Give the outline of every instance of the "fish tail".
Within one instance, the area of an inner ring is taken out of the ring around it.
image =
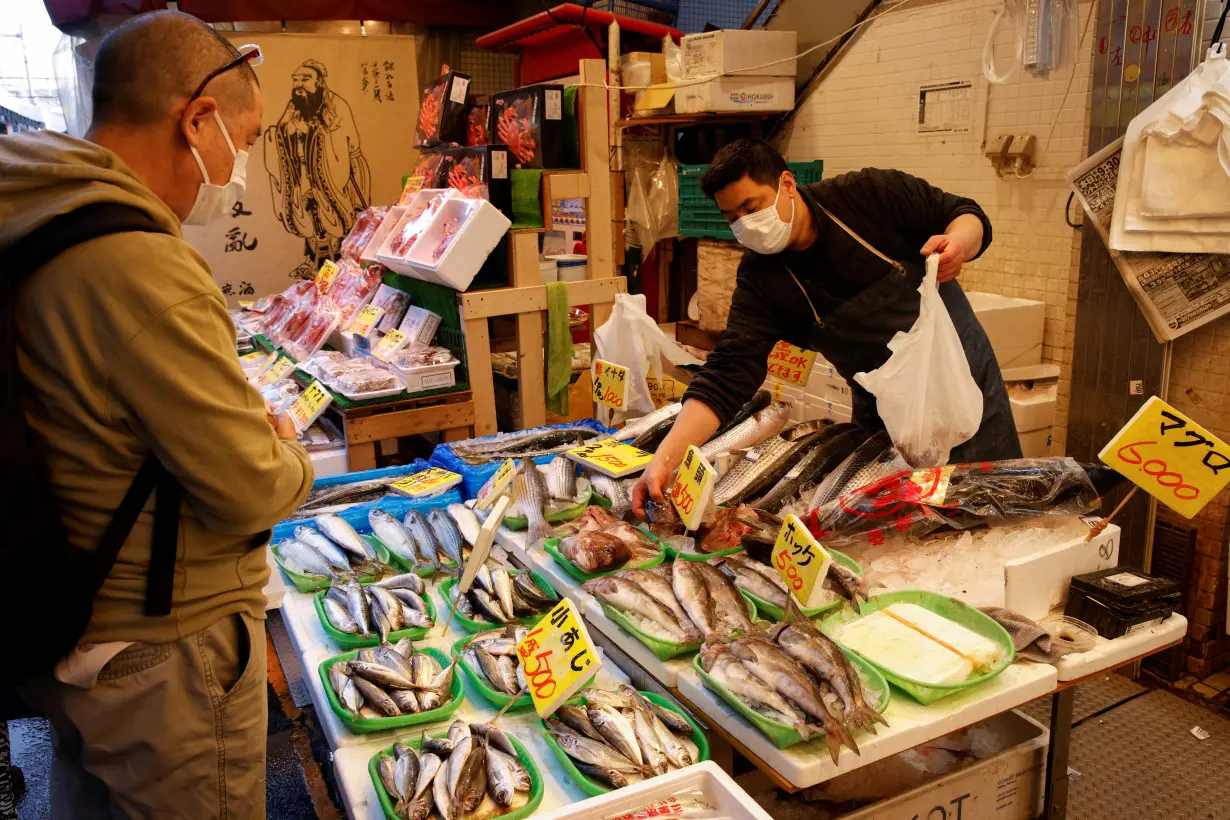
[[[866,723],[867,729],[873,734],[877,734],[874,726],[877,722],[885,726],[889,725],[886,719],[878,712],[869,706],[863,705],[860,710]]]
[[[530,524],[529,533],[529,537],[532,544],[551,537],[551,526],[546,522],[544,518]]]
[[[839,745],[844,744],[849,748],[857,755],[861,754],[849,728],[839,720],[834,719],[826,728],[826,738],[832,738]],[[835,756],[833,761],[836,762]]]
[[[833,763],[837,764],[840,754],[842,741],[831,731],[824,733],[824,739]]]

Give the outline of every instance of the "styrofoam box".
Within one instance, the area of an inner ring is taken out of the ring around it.
[[[512,222],[492,204],[483,199],[467,199],[459,197],[447,200],[433,216],[430,224],[422,233],[409,251],[408,261],[417,270],[410,275],[463,291],[469,286],[484,262],[510,227]],[[455,220],[460,220],[456,233],[448,247],[438,260],[434,258],[435,251],[444,237],[445,226]]]
[[[1036,552],[1007,561],[1004,565],[1004,607],[1039,622],[1056,608],[1062,608],[1066,601],[1072,576],[1093,572],[1118,565],[1121,531],[1117,525],[1111,523],[1098,535],[1087,541],[1083,535],[1063,543],[1051,544]]]
[[[806,416],[807,420],[816,419],[830,419],[838,423],[852,421],[852,410],[850,406],[824,400],[817,400],[808,403]]]
[[[681,113],[767,111],[773,112],[790,111],[794,106],[795,90],[793,77],[746,77],[737,75],[718,79],[701,84],[679,87],[676,92],[676,112]]]
[[[398,206],[402,209],[397,221],[385,235],[379,248],[375,255],[377,261],[390,269],[407,276],[422,278],[403,258],[395,255],[392,250],[392,243],[395,237],[399,236],[405,226],[411,223],[417,218],[411,212],[410,206]],[[382,227],[390,221],[388,217]],[[414,244],[418,244],[417,239]]]
[[[391,364],[387,365],[388,369],[397,374],[406,385],[406,391],[413,393],[456,385],[455,369],[461,363],[457,360],[448,363],[415,368],[401,368]]]
[[[364,249],[360,257],[362,262],[373,263],[378,261],[377,255],[384,245],[389,235],[408,210],[408,206],[392,206]]]
[[[852,813],[841,815],[840,820],[911,820],[915,818],[993,818],[997,820],[1027,820],[1040,815],[1044,793],[1045,759],[1049,736],[1048,730],[1024,714],[1012,711],[991,719],[982,725],[1006,746],[1002,751],[896,796],[882,800]],[[844,777],[861,778],[876,777],[872,771],[857,770]],[[887,764],[886,760],[871,764],[871,768]]]
[[[1044,458],[1050,456],[1052,426],[1018,434],[1023,456],[1027,458]]]
[[[1010,403],[1017,432],[1022,433],[1053,427],[1057,392],[1057,385],[1042,385],[1024,395],[1010,395]]]
[[[773,820],[767,813],[728,775],[713,761],[706,761],[661,775],[543,814],[535,814],[535,820],[564,820],[568,818],[586,819],[610,817],[634,811],[654,802],[667,799],[682,792],[701,791],[703,800],[716,807],[716,815],[741,820]]]
[[[976,315],[987,334],[1001,369],[1041,363],[1045,306],[1043,302],[980,292],[967,292],[967,296]]]
[[[738,30],[720,30],[698,34],[686,35],[680,44],[685,81],[740,71],[739,77],[756,76],[789,77],[792,83],[797,71],[797,61],[785,57],[793,57],[797,50],[797,31]]]

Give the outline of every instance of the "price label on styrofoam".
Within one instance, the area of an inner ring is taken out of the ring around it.
[[[296,366],[294,360],[288,357],[284,357],[277,360],[256,378],[254,383],[257,388],[273,385],[288,375]]]
[[[592,644],[584,623],[571,600],[565,596],[515,647],[534,707],[540,717],[546,718],[587,683],[601,669],[601,660]]]
[[[772,561],[787,588],[803,608],[818,606],[825,597],[822,582],[832,561],[831,557],[797,516],[793,514],[787,514],[773,548]]]
[[[654,455],[612,438],[599,441],[566,451],[565,455],[572,460],[592,469],[615,478],[624,477],[640,471],[652,461]]]
[[[651,365],[646,380],[650,395],[655,407],[659,408],[667,404],[680,400],[688,386],[668,375],[658,377]]]
[[[263,297],[257,301],[248,309],[252,312],[257,313],[265,313],[272,304],[272,300],[271,297]]]
[[[262,351],[255,351],[239,356],[239,360],[242,367],[246,369],[256,367],[258,362],[261,362],[260,368],[264,368],[266,364],[271,365],[276,360],[277,356],[276,352],[267,354]]]
[[[332,396],[319,381],[314,381],[292,402],[287,411],[300,434],[319,418],[332,401]]]
[[[389,362],[397,352],[401,350],[409,341],[409,336],[396,329],[388,332],[376,345],[371,352],[373,356],[383,362]]]
[[[249,310],[255,306],[255,301],[249,300],[239,300],[237,304],[240,308],[245,310]]]
[[[437,467],[433,467],[409,476],[389,485],[389,489],[413,498],[420,498],[438,495],[462,482],[462,475]]]
[[[717,477],[715,469],[708,463],[695,446],[689,446],[670,492],[670,498],[681,518],[687,530],[696,530],[702,521],[712,496]]]
[[[517,469],[515,462],[511,459],[506,459],[503,463],[481,488],[477,496],[475,505],[477,509],[484,510],[490,507],[492,503],[510,487],[514,481]]]
[[[595,359],[592,368],[592,384],[593,400],[597,403],[602,404],[617,410],[624,410],[627,387],[628,368],[599,359]]]
[[[315,278],[315,282],[320,293],[326,293],[331,286],[334,279],[340,268],[333,260],[326,260],[321,266]]]
[[[782,340],[777,342],[768,357],[768,374],[791,384],[806,384],[815,361],[816,352],[803,349]]]
[[[385,314],[385,309],[369,303],[357,312],[348,329],[350,333],[367,339],[376,325]]]
[[[1154,395],[1099,453],[1101,460],[1152,495],[1159,501],[1185,517],[1192,518],[1230,483],[1230,446]]]

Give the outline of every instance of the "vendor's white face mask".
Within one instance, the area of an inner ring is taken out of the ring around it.
[[[791,197],[791,216],[789,222],[783,221],[778,214],[777,207],[784,186],[780,181],[778,191],[773,205],[743,217],[733,223],[731,227],[737,241],[744,246],[757,253],[768,255],[780,253],[789,244],[793,221],[795,204]]]
[[[246,166],[248,159],[248,151],[244,150],[237,151],[216,109],[213,116],[235,159],[230,179],[226,185],[211,184],[206,167],[196,147],[189,147],[199,167],[203,180],[198,189],[198,194],[190,211],[183,220],[184,225],[205,225],[231,211],[236,202],[241,199],[246,189]]]

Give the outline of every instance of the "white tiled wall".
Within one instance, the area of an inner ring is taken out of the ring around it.
[[[778,143],[790,161],[823,158],[826,177],[865,167],[892,167],[913,173],[946,190],[975,198],[986,210],[994,225],[994,243],[985,256],[968,266],[960,278],[965,288],[1045,301],[1047,306],[1043,358],[1062,365],[1053,448],[1054,453],[1064,452],[1076,305],[1079,235],[1065,223],[1063,210],[1069,193],[1063,174],[1085,156],[1089,83],[1088,42],[1074,50],[1083,59],[1040,80],[1022,72],[1005,85],[989,86],[980,73],[983,44],[994,13],[1004,0],[932,0],[891,12],[871,23],[804,101]],[[967,78],[975,83],[971,130],[966,134],[920,135],[916,132],[919,85]],[[1028,179],[998,179],[984,153],[984,136],[1028,132],[1037,136],[1039,167]],[[1077,36],[1093,7],[1090,2],[1081,2]],[[1006,32],[1001,32],[1001,53],[1007,54]]]

